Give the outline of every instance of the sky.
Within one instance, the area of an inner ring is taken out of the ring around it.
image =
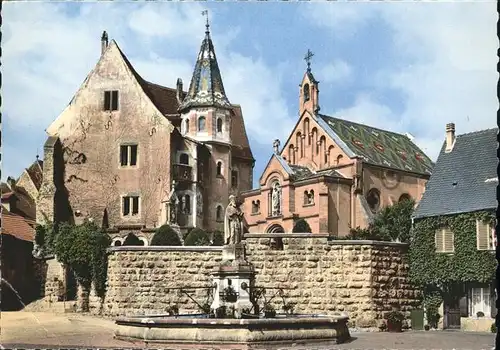
[[[278,137],[284,143],[298,119],[299,85],[307,67],[303,58],[309,48],[314,54],[311,64],[312,71],[320,84],[319,102],[322,113],[389,130],[414,135],[414,142],[435,161],[445,137],[445,124],[455,122],[457,134],[495,127],[498,104],[496,93],[498,77],[496,70],[498,42],[496,32],[497,13],[494,2],[374,2],[149,2],[65,2],[7,2],[3,4],[2,51],[3,162],[2,181],[8,176],[18,177],[39,155],[43,158],[43,145],[47,137],[45,130],[65,108],[100,57],[100,38],[103,30],[107,31],[110,39],[115,39],[141,76],[147,80],[173,88],[179,76],[188,86],[205,29],[202,11],[208,9],[212,36],[226,93],[231,102],[242,106],[247,131],[255,159],[254,178],[257,182],[272,153],[272,141]]]

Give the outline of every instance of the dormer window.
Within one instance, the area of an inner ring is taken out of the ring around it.
[[[304,101],[305,102],[309,101],[310,99],[310,89],[309,84],[305,84],[303,91]]]
[[[223,123],[222,118],[217,118],[217,131],[218,133],[222,133],[223,129]]]
[[[117,89],[112,91],[105,91],[104,94],[104,110],[107,111],[114,111],[118,110],[118,93]]]
[[[205,124],[206,120],[204,116],[200,116],[198,119],[198,131],[201,132],[205,131],[206,126]]]

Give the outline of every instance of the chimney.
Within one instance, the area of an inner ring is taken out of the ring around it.
[[[104,54],[104,53],[108,46],[108,35],[106,31],[103,31],[101,39],[101,55]]]
[[[455,124],[453,123],[448,123],[446,126],[446,145],[445,152],[450,152],[453,148],[455,141]]]
[[[176,88],[177,86],[176,96],[178,104],[182,104],[181,103],[183,99],[182,92],[183,94],[183,82],[181,78],[179,78],[177,79]]]
[[[15,191],[16,182],[15,179],[9,176],[7,179],[7,183],[9,187],[12,191]]]
[[[279,153],[280,141],[279,139],[275,139],[273,143],[274,154],[278,155]]]

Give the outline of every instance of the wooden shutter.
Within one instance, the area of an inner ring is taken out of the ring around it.
[[[111,106],[111,110],[115,111],[118,110],[118,91],[112,91]]]
[[[477,220],[476,223],[477,245],[477,249],[480,250],[487,250],[489,249],[490,233],[489,225],[485,223],[480,220]]]
[[[448,228],[445,228],[443,231],[444,240],[443,244],[444,252],[454,252],[454,235],[452,231]]]
[[[435,233],[435,238],[436,252],[443,252],[444,244],[444,233],[443,229],[437,229]]]
[[[105,91],[104,94],[104,110],[109,111],[111,108],[111,96],[110,91]]]

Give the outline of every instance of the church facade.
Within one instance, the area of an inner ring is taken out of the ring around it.
[[[156,228],[166,223],[177,224],[183,232],[195,226],[207,230],[223,230],[224,211],[230,195],[251,189],[254,160],[246,132],[241,107],[229,102],[225,92],[208,25],[196,62],[189,88],[186,92],[179,78],[175,88],[168,88],[147,81],[140,76],[114,40],[108,43],[107,32],[103,33],[101,40],[101,56],[95,67],[89,74],[67,107],[47,129],[48,137],[44,147],[43,180],[37,202],[37,222],[71,222],[77,224],[88,218],[106,228],[118,246],[131,231],[147,244]]]
[[[319,82],[314,78],[309,64],[300,86],[299,101],[299,118],[292,132],[282,147],[279,140],[274,140],[274,152],[259,179],[259,188],[242,193],[246,223],[249,233],[262,232],[266,233],[291,232],[296,221],[301,218],[306,220],[314,233],[326,233],[339,237],[347,235],[351,228],[366,227],[380,208],[411,197],[419,202],[431,173],[433,163],[411,140],[408,136],[320,114],[319,101]]]

